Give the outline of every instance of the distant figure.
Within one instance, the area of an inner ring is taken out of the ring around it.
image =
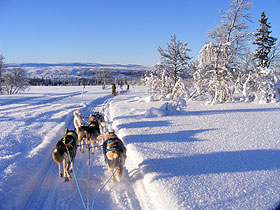
[[[127,90],[129,90],[129,84],[127,84]]]
[[[112,95],[115,96],[116,96],[116,85],[114,83],[112,86]]]
[[[85,89],[85,85],[83,85],[82,90],[81,98],[82,97],[83,98],[84,93]]]

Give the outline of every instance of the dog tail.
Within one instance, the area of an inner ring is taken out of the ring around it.
[[[52,157],[54,161],[56,164],[60,164],[62,162],[63,158],[59,153],[56,148],[52,154]]]

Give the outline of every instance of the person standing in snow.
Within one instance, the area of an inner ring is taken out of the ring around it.
[[[114,83],[112,86],[112,95],[115,96],[116,96],[116,85]]]

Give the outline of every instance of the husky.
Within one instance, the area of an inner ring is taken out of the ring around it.
[[[90,118],[93,120],[97,121],[99,125],[101,132],[101,134],[102,136],[99,136],[100,140],[102,139],[103,141],[103,138],[102,137],[104,134],[104,129],[106,125],[107,124],[105,120],[104,115],[102,115],[102,114],[98,112],[94,112],[94,114],[89,116],[91,117]]]
[[[89,137],[91,144],[92,149],[92,153],[94,153],[94,143],[98,143],[102,138],[100,135],[100,129],[98,119],[96,116],[91,114],[89,118],[88,125]]]
[[[100,127],[102,127],[102,129],[106,126],[106,122],[103,115],[98,112],[94,112],[94,115],[96,118]]]
[[[78,138],[76,132],[73,130],[69,130],[66,128],[65,136],[59,141],[58,141],[56,145],[56,149],[53,151],[52,156],[55,163],[58,164],[59,170],[59,177],[62,178],[61,162],[62,164],[63,162],[64,178],[65,182],[69,182],[69,178],[72,178],[70,174],[73,170],[77,147],[76,143]],[[71,167],[69,170],[70,164],[70,160],[71,162]],[[68,154],[69,151],[69,156]],[[69,157],[70,154],[70,159]]]
[[[115,133],[116,132],[106,132],[105,136],[105,140],[103,144],[103,151],[106,165],[112,176],[114,172],[116,169],[116,173],[115,176],[112,181],[117,180],[115,181],[120,182],[122,177],[123,177],[124,166],[126,158],[126,149],[123,142],[119,139]]]
[[[89,131],[89,127],[83,124],[79,127],[78,126],[77,134],[78,132],[78,137],[79,151],[83,153],[84,153],[84,139],[88,148],[89,143],[89,139],[90,135]]]
[[[78,132],[78,128],[81,126],[83,121],[82,122],[83,118],[83,117],[80,110],[78,109],[73,112],[74,118],[74,124],[76,131],[77,132]]]

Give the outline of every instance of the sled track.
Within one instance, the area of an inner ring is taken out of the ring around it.
[[[16,205],[20,205],[25,209],[84,209],[73,177],[67,184],[58,176],[58,166],[52,161],[52,152],[57,141],[57,139],[53,138],[49,147],[40,152],[47,154],[45,159],[36,165],[33,176],[24,184],[23,190],[25,200],[18,201]],[[125,210],[129,209],[134,210],[141,210],[141,205],[137,198],[135,191],[135,184],[128,174],[126,169],[123,181],[122,183],[109,183],[97,198],[93,209],[121,209]],[[97,149],[94,155],[91,155],[90,182],[90,191],[89,200],[90,208],[94,197],[98,191],[110,176],[105,166],[102,153],[101,148]],[[85,153],[78,152],[75,161],[75,171],[84,201],[87,203],[87,194],[88,182],[87,178],[88,164],[88,152],[86,148]],[[98,111],[104,114],[107,122],[111,128],[113,123],[111,120],[110,111],[110,107],[113,97],[105,97],[96,99],[81,110],[85,117],[94,111]],[[73,116],[71,111],[65,118],[65,127],[71,127],[73,123]],[[63,128],[56,132],[59,133],[64,132]],[[31,157],[31,161],[39,162]]]

